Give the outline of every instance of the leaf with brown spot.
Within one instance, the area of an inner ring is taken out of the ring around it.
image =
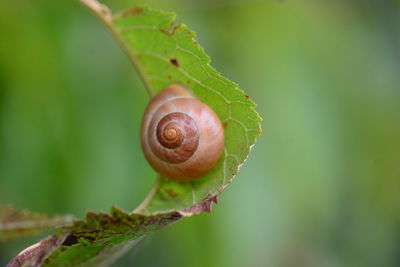
[[[132,8],[122,12],[121,15],[124,17],[132,16],[141,14],[145,11],[144,10],[143,8],[138,6],[136,6],[132,7]]]
[[[176,67],[179,67],[179,63],[178,59],[174,58],[171,58],[170,61],[170,63]]]

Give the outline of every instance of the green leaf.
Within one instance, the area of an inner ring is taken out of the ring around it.
[[[50,230],[51,230],[58,226],[66,225],[71,223],[73,218],[71,215],[57,216],[50,216],[42,214],[32,213],[26,210],[17,210],[10,206],[0,205],[0,242],[8,241],[7,240],[24,236],[36,234]]]
[[[172,83],[177,82],[185,85],[191,89],[198,99],[209,105],[217,114],[224,124],[225,144],[224,154],[214,169],[203,178],[190,182],[177,182],[161,177],[147,198],[135,211],[147,214],[173,210],[178,210],[183,214],[188,216],[209,209],[208,203],[215,202],[217,197],[232,180],[248,156],[257,136],[261,135],[261,118],[255,110],[255,104],[237,85],[224,77],[210,66],[210,59],[195,39],[195,33],[187,28],[184,24],[175,25],[175,14],[143,7],[136,6],[113,16],[107,7],[92,0],[81,0],[88,8],[96,14],[111,31],[131,60],[138,71],[151,96],[159,92]]]
[[[114,206],[110,213],[92,212],[87,213],[85,220],[76,220],[72,225],[56,229],[57,233],[26,249],[10,262],[8,266],[20,266],[21,261],[26,266],[97,266],[100,264],[104,265],[110,263],[120,255],[139,242],[146,233],[158,230],[182,218],[182,216],[178,211],[149,215],[145,215],[126,212]]]
[[[178,220],[183,216],[178,212],[172,212],[147,216],[139,214],[128,213],[114,206],[109,214],[92,212],[88,213],[85,220],[76,221],[72,226],[61,229],[61,232],[68,232],[68,235],[60,247],[49,256],[45,262],[44,266],[48,265],[75,266],[83,264],[86,266],[93,263],[107,262],[112,259],[115,253],[119,254],[121,249],[132,246],[131,241],[139,240],[145,233],[155,231],[164,227],[173,222]]]
[[[105,264],[110,262],[122,251],[131,246],[146,233],[158,230],[184,217],[199,213],[203,211],[210,212],[212,203],[217,203],[217,197],[231,182],[248,156],[257,136],[261,134],[261,118],[254,109],[255,105],[245,93],[234,83],[220,75],[210,64],[210,59],[195,39],[195,33],[187,28],[185,24],[175,25],[175,14],[143,7],[135,7],[113,16],[108,8],[94,0],[79,0],[87,7],[107,26],[135,66],[150,95],[153,96],[171,83],[178,82],[190,88],[198,99],[209,105],[218,115],[224,125],[225,142],[223,155],[215,167],[206,176],[191,182],[178,182],[160,177],[149,194],[140,206],[130,213],[114,207],[110,214],[89,212],[85,220],[77,221],[72,225],[58,230],[58,235],[64,238],[57,249],[51,252],[41,251],[44,256],[36,263],[41,264],[43,260],[46,266],[71,266]],[[39,249],[33,253],[40,253]]]
[[[260,117],[254,109],[255,105],[243,91],[239,89],[237,85],[220,75],[215,69],[210,66],[210,59],[195,39],[195,33],[187,28],[185,24],[175,25],[175,14],[141,7],[135,7],[111,17],[105,17],[105,22],[114,33],[141,75],[150,94],[153,95],[159,92],[173,82],[178,82],[185,85],[193,91],[197,98],[210,106],[217,114],[224,125],[225,141],[224,155],[214,169],[203,178],[190,182],[178,182],[163,178],[156,184],[157,190],[153,191],[146,203],[142,205],[139,211],[149,213],[173,210],[182,210],[187,216],[202,211],[202,203],[216,197],[232,180],[248,156],[251,146],[255,143],[256,137],[261,134]]]

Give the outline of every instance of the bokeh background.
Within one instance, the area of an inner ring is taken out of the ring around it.
[[[112,266],[229,266],[316,267],[355,266],[400,266],[400,2],[393,0],[293,0],[281,1],[233,0],[109,0],[104,2],[118,12],[138,2],[178,13],[178,20],[187,24],[198,33],[198,40],[213,60],[212,65],[226,76],[240,84],[258,105],[257,109],[264,119],[262,136],[233,184],[221,195],[219,204],[212,213],[188,218],[149,236],[139,245]],[[107,31],[96,18],[75,1],[20,0],[16,1],[1,1],[0,16],[0,203],[47,213],[70,213],[82,218],[88,209],[107,211],[114,204],[130,211],[140,203],[152,186],[156,176],[145,161],[140,148],[138,134],[141,117],[149,98],[131,64]],[[41,237],[31,237],[0,245],[0,263],[1,267],[19,251]]]

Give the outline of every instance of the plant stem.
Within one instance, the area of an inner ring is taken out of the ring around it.
[[[98,17],[109,30],[122,48],[123,50],[128,56],[137,71],[147,90],[151,98],[155,94],[154,90],[150,84],[148,79],[146,73],[139,63],[137,59],[137,55],[133,51],[133,49],[129,49],[129,46],[125,40],[121,36],[116,28],[113,23],[113,16],[110,10],[107,6],[103,5],[96,0],[77,0],[82,4]]]

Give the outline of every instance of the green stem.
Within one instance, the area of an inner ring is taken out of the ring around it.
[[[96,0],[77,0],[81,3],[99,18],[102,23],[106,26],[115,38],[124,51],[128,56],[138,73],[146,88],[150,96],[150,97],[154,96],[155,92],[149,82],[149,79],[145,78],[147,77],[146,73],[139,63],[137,57],[127,43],[121,36],[116,28],[113,23],[113,16],[110,10],[107,6],[101,4]]]

